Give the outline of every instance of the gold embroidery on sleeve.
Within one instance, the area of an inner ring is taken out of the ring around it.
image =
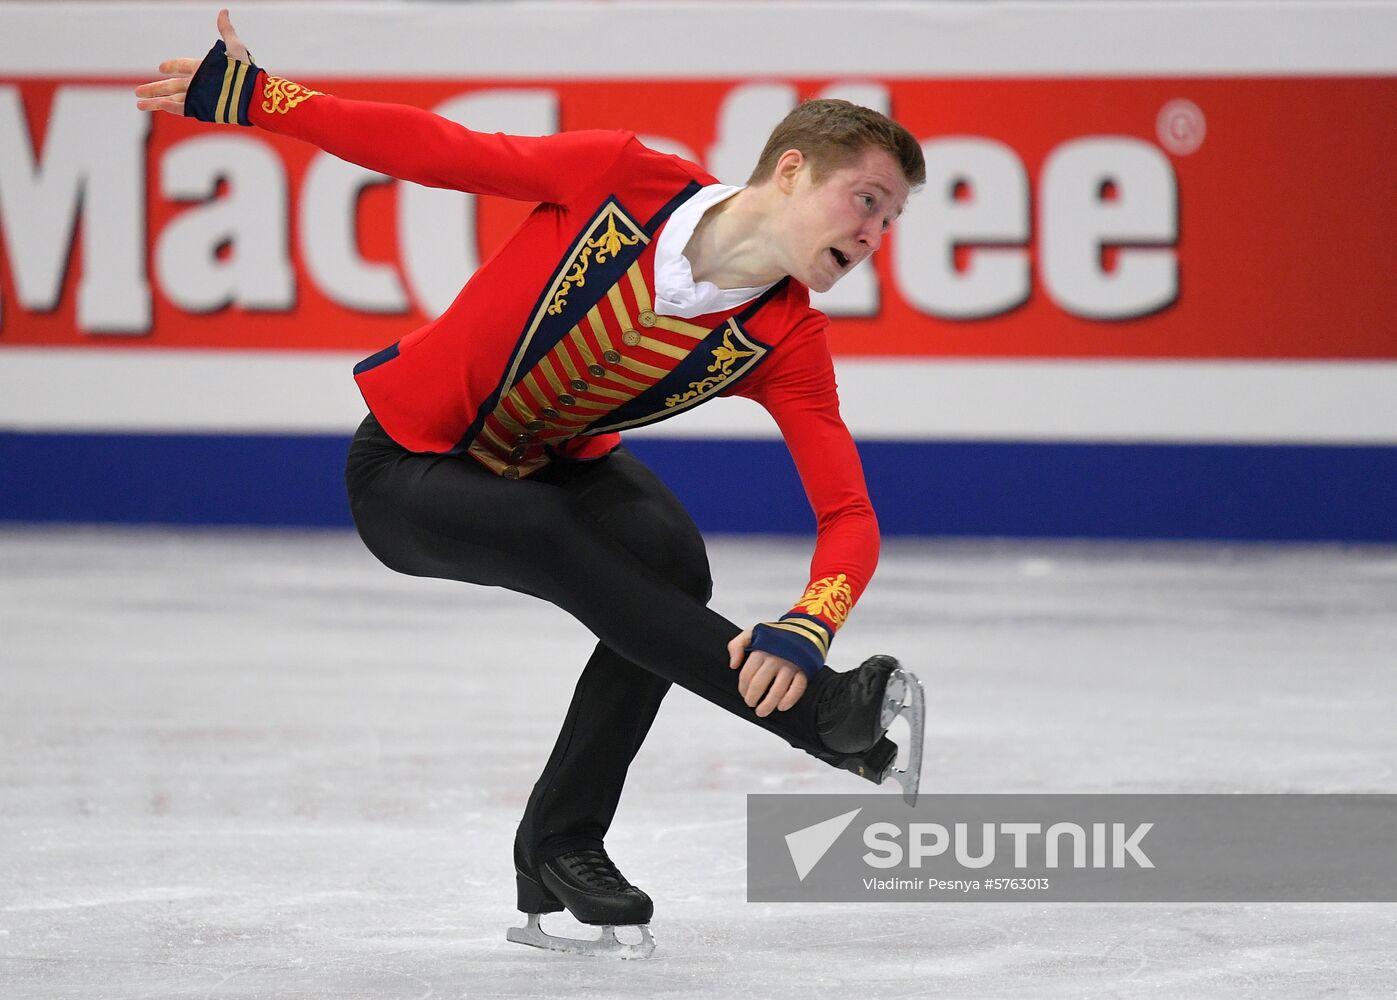
[[[306,100],[314,96],[322,96],[321,92],[311,90],[291,81],[269,75],[264,84],[262,110],[267,113],[285,114]]]
[[[812,615],[825,617],[837,628],[841,627],[852,606],[852,590],[846,581],[846,574],[840,574],[834,577],[827,577],[812,583],[795,606]]]

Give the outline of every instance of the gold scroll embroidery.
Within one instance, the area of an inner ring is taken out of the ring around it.
[[[291,81],[269,75],[264,84],[262,110],[267,113],[285,114],[309,98],[315,96],[322,96],[321,92],[311,90]]]
[[[623,247],[635,246],[640,240],[639,236],[628,236],[617,230],[615,214],[607,217],[607,230],[597,237],[586,241],[571,271],[564,278],[547,310],[549,315],[556,315],[562,312],[573,286],[585,287],[587,271],[593,261],[601,265],[619,253]]]
[[[846,574],[840,574],[834,577],[826,577],[811,584],[796,606],[808,614],[826,617],[837,629],[842,625],[848,614],[852,604],[852,591],[846,580]]]
[[[732,339],[732,328],[728,327],[722,343],[713,350],[714,362],[705,369],[713,374],[707,378],[690,383],[687,392],[666,397],[665,406],[670,408],[691,400],[712,390],[731,376],[733,365],[741,359],[755,356],[756,351],[743,351],[733,346]]]

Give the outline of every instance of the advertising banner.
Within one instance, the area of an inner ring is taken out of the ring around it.
[[[814,301],[828,314],[846,421],[862,441],[1360,448],[1341,459],[1349,476],[1377,461],[1385,490],[1397,440],[1397,198],[1397,88],[1394,8],[1356,3],[1286,5],[861,4],[858,10],[734,4],[273,5],[233,12],[259,63],[336,96],[420,106],[475,129],[530,135],[577,129],[632,129],[650,146],[698,162],[724,182],[743,184],[770,128],[803,98],[841,97],[890,113],[922,141],[929,175],[873,259]],[[285,137],[137,111],[130,91],[171,55],[198,55],[214,36],[212,11],[197,4],[12,4],[0,8],[0,434],[39,433],[347,435],[363,412],[349,368],[437,315],[534,206],[399,182]],[[724,401],[636,437],[727,442],[776,437],[775,425],[754,405]],[[838,45],[855,31],[874,32],[878,46]]]
[[[342,96],[428,107],[480,130],[538,134],[574,129],[631,128],[655,146],[706,165],[728,183],[743,183],[769,129],[802,98],[844,93],[887,108],[923,141],[930,175],[870,268],[831,293],[822,305],[836,318],[830,343],[840,357],[1397,359],[1397,283],[1391,280],[1397,212],[1390,181],[1397,169],[1397,79],[984,80],[910,79],[874,84],[810,78],[779,83],[537,80],[524,87],[500,81],[359,81],[316,76],[304,84]],[[534,206],[415,187],[345,163],[305,144],[253,130],[204,125],[135,110],[129,84],[49,79],[0,83],[0,191],[5,251],[0,338],[7,345],[373,352],[443,310],[462,283]]]

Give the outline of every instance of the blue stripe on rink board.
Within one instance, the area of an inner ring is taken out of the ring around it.
[[[884,535],[998,536],[1397,542],[1397,446],[1360,446],[1120,444],[863,441],[859,446],[872,498]],[[784,445],[774,441],[646,440],[631,443],[632,450],[656,469],[690,506],[703,530],[812,531],[815,526]],[[762,481],[772,482],[774,494],[759,497]]]
[[[1397,542],[1397,446],[1104,444],[979,442],[864,442],[859,446],[884,534]],[[348,436],[93,434],[0,432],[0,521],[341,526],[350,523],[342,478]],[[779,441],[646,438],[628,441],[629,448],[670,483],[706,532],[812,533],[815,525],[789,457]]]
[[[251,436],[134,434],[0,433],[0,520],[71,522],[251,525],[346,525],[351,523],[344,488],[343,464],[350,438],[329,436]]]

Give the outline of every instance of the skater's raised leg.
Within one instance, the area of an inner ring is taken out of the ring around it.
[[[628,661],[686,689],[836,766],[846,766],[847,755],[824,746],[817,733],[815,716],[821,688],[836,675],[826,666],[811,676],[807,693],[788,711],[757,717],[738,692],[725,645],[742,630],[663,577],[600,529],[586,506],[550,478],[551,466],[527,480],[505,481],[468,458],[415,454],[398,447],[369,417],[356,437],[347,474],[356,526],[369,549],[390,568],[406,573],[502,587],[543,598],[573,615],[601,641]],[[598,463],[637,463],[623,448]]]

